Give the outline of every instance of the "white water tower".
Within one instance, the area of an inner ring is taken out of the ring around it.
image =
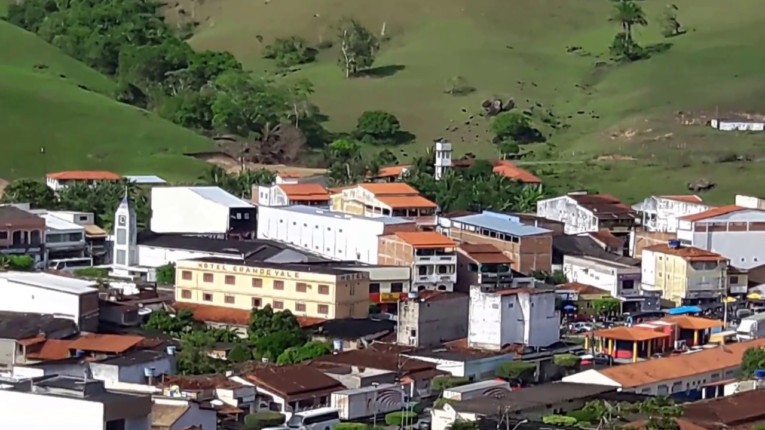
[[[435,169],[435,179],[440,180],[448,169],[452,167],[452,144],[442,139],[438,139],[435,143],[435,161],[434,165]]]

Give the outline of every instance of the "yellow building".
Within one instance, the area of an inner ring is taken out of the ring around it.
[[[355,215],[371,217],[390,216],[410,219],[421,225],[435,225],[436,219],[435,213],[437,207],[435,203],[420,195],[418,191],[407,184],[401,183],[365,183],[342,189],[331,196],[332,211],[341,212]]]
[[[176,262],[176,302],[223,307],[244,310],[263,307],[269,305],[276,311],[288,310],[297,316],[327,319],[354,318],[367,318],[369,308],[369,281],[367,273],[342,270],[321,265],[252,263],[226,259],[204,258]]]
[[[727,279],[728,259],[716,253],[693,247],[689,247],[673,242],[669,244],[662,244],[644,248],[642,255],[642,288],[647,291],[659,291],[664,299],[679,305],[720,302],[721,298],[727,296]]]

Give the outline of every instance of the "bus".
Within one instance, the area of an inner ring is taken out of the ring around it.
[[[52,270],[65,271],[72,271],[79,268],[93,267],[93,259],[84,257],[82,258],[78,258],[56,259],[48,261],[48,269]]]
[[[292,414],[286,424],[286,427],[293,430],[332,430],[334,426],[340,423],[339,411],[335,408],[325,407],[315,409],[297,412]]]

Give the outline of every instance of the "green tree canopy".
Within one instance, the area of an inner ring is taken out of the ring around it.
[[[383,111],[364,111],[358,119],[356,128],[356,132],[362,140],[368,139],[374,142],[388,142],[393,139],[401,129],[399,121],[394,115]]]
[[[533,377],[534,373],[536,370],[536,364],[522,361],[511,361],[502,363],[495,371],[496,376],[521,383],[529,382]]]
[[[536,142],[544,140],[540,133],[532,124],[528,117],[518,112],[503,112],[496,116],[491,123],[491,129],[495,136],[495,142],[503,142],[509,140],[518,144],[523,144]]]
[[[32,208],[57,209],[58,203],[54,191],[43,182],[30,179],[20,179],[11,182],[3,191],[2,203],[29,203]]]
[[[354,77],[362,70],[370,68],[373,64],[377,53],[379,49],[379,44],[375,35],[354,18],[348,17],[344,17],[337,23],[337,44],[340,48],[338,62],[344,73],[346,78]]]

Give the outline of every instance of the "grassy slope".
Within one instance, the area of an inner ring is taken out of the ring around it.
[[[309,7],[303,0],[224,0],[197,5],[197,17],[202,23],[193,44],[199,48],[231,50],[256,72],[272,66],[260,58],[256,35],[263,35],[266,44],[275,37],[299,34],[313,41],[334,36],[330,25],[343,15],[355,16],[377,31],[387,21],[387,33],[393,37],[378,58],[377,66],[404,66],[392,76],[345,81],[335,63],[334,52],[322,52],[319,62],[299,72],[312,80],[318,89],[315,100],[331,118],[330,127],[339,130],[351,128],[363,109],[385,109],[400,117],[404,127],[418,135],[418,142],[400,149],[407,154],[421,152],[427,142],[440,135],[453,140],[459,153],[472,152],[489,157],[494,151],[486,136],[486,121],[469,127],[462,124],[468,115],[477,113],[480,101],[490,95],[512,96],[523,108],[538,102],[571,125],[567,131],[554,135],[555,161],[569,162],[534,168],[553,183],[594,188],[635,200],[650,192],[681,192],[687,182],[704,176],[718,183],[718,189],[708,194],[713,201],[729,199],[732,191],[759,192],[757,185],[765,177],[757,163],[716,163],[721,154],[736,152],[757,159],[765,156],[759,135],[718,133],[702,126],[681,126],[676,117],[678,111],[713,114],[761,109],[765,83],[759,76],[765,65],[765,57],[756,55],[765,40],[765,31],[760,24],[765,16],[760,0],[677,0],[681,22],[690,32],[668,41],[674,43],[670,51],[630,66],[595,68],[594,63],[607,60],[606,50],[617,27],[608,21],[611,3],[605,0],[386,0],[312,0]],[[478,91],[464,98],[442,94],[445,80],[452,75],[463,75]],[[637,30],[636,38],[644,45],[663,41],[656,25]],[[650,21],[655,21],[667,1],[647,0],[643,3]],[[635,158],[631,161],[583,163],[599,156],[613,154]],[[566,53],[566,46],[582,46],[589,56]],[[444,131],[449,125],[459,125],[459,132]],[[579,84],[591,86],[584,91]]]
[[[114,84],[106,77],[62,53],[33,35],[0,20],[0,152],[0,178],[11,178],[42,175],[47,171],[66,169],[110,169],[125,174],[154,173],[173,179],[189,179],[197,177],[205,163],[180,155],[184,152],[206,150],[213,146],[206,139],[161,119],[152,114],[117,102],[108,97]],[[48,66],[46,70],[34,70],[36,63]],[[42,146],[47,149],[44,156],[39,153]],[[82,85],[90,89],[84,90],[77,86]]]

